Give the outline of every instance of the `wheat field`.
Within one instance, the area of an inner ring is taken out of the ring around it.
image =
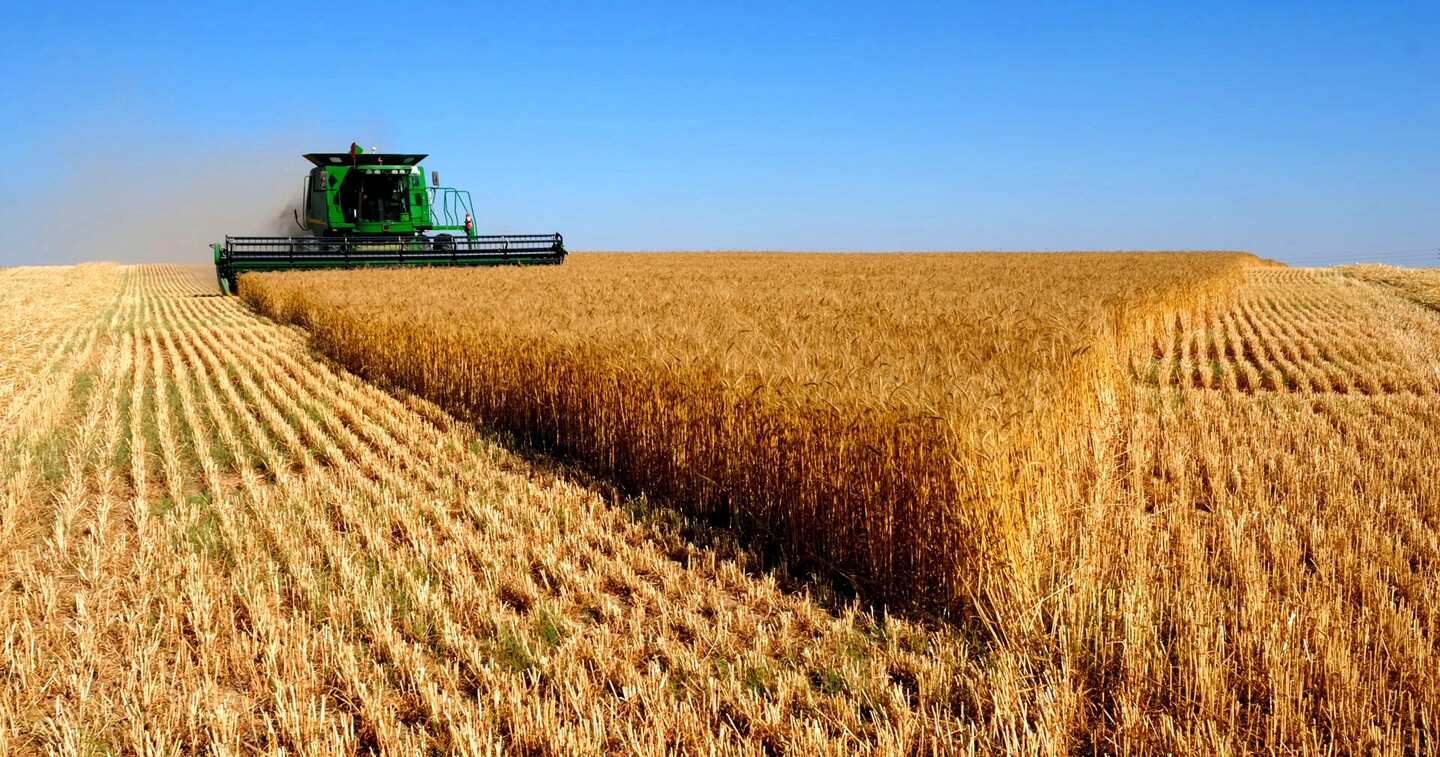
[[[1082,454],[1097,383],[1107,382],[1115,351],[1164,315],[1200,307],[1229,291],[1253,256],[1230,253],[872,255],[712,254],[592,254],[579,256],[560,269],[297,272],[249,276],[243,294],[260,312],[307,327],[318,349],[360,374],[414,391],[453,412],[575,461],[598,475],[745,534],[804,569],[829,573],[875,600],[939,611],[1002,614],[1053,589],[1037,586],[1024,598],[1009,596],[1015,582],[990,583],[989,576],[1022,572],[1033,562],[1049,504],[1060,498],[1035,467],[1059,468]]]
[[[1042,476],[1009,482],[1045,508],[993,510],[1022,517],[1006,542],[972,541],[987,559],[961,568],[1009,565],[947,619],[872,610],[795,578],[718,530],[644,497],[625,496],[566,467],[517,453],[391,379],[359,322],[346,325],[321,289],[308,310],[274,299],[268,307],[313,331],[267,320],[233,298],[212,297],[209,271],[165,266],[0,269],[1,558],[6,584],[0,595],[0,753],[39,753],[930,754],[985,753],[1432,753],[1437,747],[1437,617],[1440,321],[1420,295],[1436,278],[1260,267],[1251,262],[1175,276],[1150,299],[1119,287],[1044,322],[1028,299],[989,300],[1031,331],[992,330],[986,349],[1017,342],[1034,348],[993,375],[1037,390],[1018,401],[1023,422],[964,415],[969,428],[1009,428],[1003,439],[959,449],[1013,454],[1049,465]],[[818,352],[772,350],[775,335],[806,333],[789,320],[709,356],[791,367],[766,386],[818,371],[831,404],[915,367],[845,373]],[[542,324],[499,321],[485,326],[516,335],[495,349],[530,349],[610,310],[603,288],[545,290],[556,314]],[[389,323],[415,340],[478,332],[453,317]],[[662,361],[679,342],[643,332],[621,355]],[[847,297],[825,310],[862,325],[873,304]],[[653,321],[695,311],[659,296]],[[710,339],[725,321],[690,319],[700,340]],[[847,360],[887,352],[857,339]],[[734,305],[734,294],[712,286],[702,296]],[[736,306],[735,321],[762,326],[764,319]],[[1083,411],[1072,431],[1052,413]],[[561,354],[591,359],[578,338]]]

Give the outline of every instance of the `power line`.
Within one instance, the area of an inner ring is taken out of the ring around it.
[[[1332,253],[1320,255],[1296,256],[1288,260],[1294,265],[1333,265],[1363,263],[1382,263],[1405,267],[1417,267],[1440,268],[1440,248],[1417,248],[1419,249],[1350,253]]]
[[[1367,256],[1369,261],[1411,266],[1432,267],[1440,267],[1440,250],[1427,250],[1403,253],[1397,252],[1393,253],[1379,254]]]

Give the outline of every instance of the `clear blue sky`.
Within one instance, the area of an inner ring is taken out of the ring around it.
[[[577,249],[1243,249],[1295,263],[1371,260],[1440,264],[1440,4],[1430,3],[602,3],[246,4],[25,2],[7,8],[0,67],[0,143],[34,163],[7,161],[0,196],[12,210],[0,231],[0,264],[118,257],[101,249],[56,248],[55,238],[72,235],[86,248],[105,245],[95,225],[147,240],[150,257],[205,259],[195,240],[239,232],[216,206],[238,214],[270,183],[297,195],[305,151],[342,150],[353,140],[395,151],[430,152],[427,167],[476,194],[482,231],[561,231]]]

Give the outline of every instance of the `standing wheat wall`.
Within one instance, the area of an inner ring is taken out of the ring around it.
[[[1056,497],[1073,495],[1047,489],[1047,472],[1082,461],[1086,424],[1098,421],[1096,389],[1108,379],[1116,344],[1146,330],[1145,323],[1225,292],[1248,257],[1234,254],[1080,254],[1074,255],[577,255],[561,269],[310,272],[246,276],[241,292],[261,313],[307,327],[316,348],[368,379],[384,381],[430,399],[457,415],[494,427],[646,495],[743,531],[806,569],[827,571],[880,601],[993,614],[1035,592],[1022,579],[1040,563]]]

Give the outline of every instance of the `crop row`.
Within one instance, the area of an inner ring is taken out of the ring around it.
[[[1131,371],[1136,380],[1152,386],[1184,386],[1244,392],[1273,391],[1370,395],[1404,393],[1425,395],[1440,392],[1440,374],[1429,351],[1412,340],[1410,333],[1426,329],[1432,316],[1375,287],[1332,273],[1296,280],[1295,273],[1256,269],[1245,296],[1233,310],[1182,315],[1154,337],[1148,359],[1132,360]],[[1377,330],[1372,325],[1379,319],[1397,328]]]

